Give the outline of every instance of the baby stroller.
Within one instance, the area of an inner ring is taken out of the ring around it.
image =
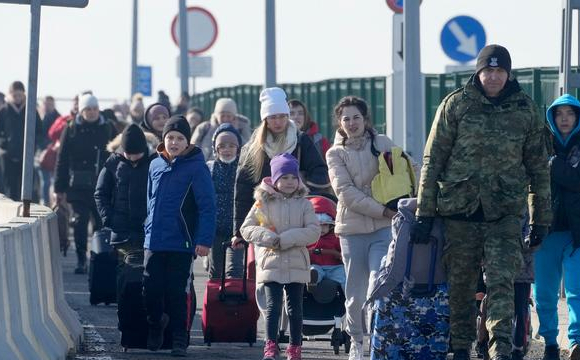
[[[345,297],[342,289],[339,283],[331,279],[324,278],[314,287],[305,289],[303,297],[303,324],[302,331],[303,337],[307,340],[329,340],[334,350],[335,355],[339,353],[340,346],[344,345],[345,352],[348,353],[350,348],[350,338],[344,330],[343,322],[346,312],[345,305]],[[336,198],[329,196],[319,196],[309,196],[309,200],[313,203],[314,208],[322,210],[323,207],[317,208],[317,204],[324,202],[327,210],[331,208],[335,214],[336,208]],[[288,337],[285,333],[288,325],[288,317],[286,311],[283,311],[279,336],[279,342],[288,342]],[[330,337],[316,337],[319,335],[327,335],[331,329],[332,331]],[[334,219],[334,214],[332,214],[332,219]]]
[[[303,322],[302,333],[305,340],[313,340],[320,341],[325,340],[330,342],[335,354],[339,354],[340,347],[344,345],[344,350],[348,355],[350,348],[350,337],[344,329],[344,320],[346,312],[345,303],[345,297],[340,284],[332,280],[327,279],[323,279],[312,291],[304,291],[303,300]],[[285,306],[282,316],[279,334],[279,343],[288,343],[289,337],[285,334],[288,326],[288,317]],[[330,337],[326,336],[321,337],[318,335],[326,335],[332,330]]]

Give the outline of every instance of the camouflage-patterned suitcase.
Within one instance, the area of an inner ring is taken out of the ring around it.
[[[432,243],[431,260],[428,284],[414,284],[412,279],[409,275],[412,261],[413,246],[423,246],[410,243],[407,255],[407,264],[405,274],[405,280],[398,285],[388,296],[384,296],[376,300],[374,308],[373,329],[371,340],[371,360],[445,360],[448,351],[449,337],[449,309],[447,283],[433,284],[435,264],[437,260],[437,240],[433,238]]]

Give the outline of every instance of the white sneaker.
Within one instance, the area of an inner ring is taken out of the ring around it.
[[[363,358],[363,344],[355,341],[354,342],[351,338],[351,345],[349,353],[349,360],[362,360]]]

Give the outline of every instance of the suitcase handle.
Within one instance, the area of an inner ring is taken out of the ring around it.
[[[237,297],[240,301],[244,301],[244,302],[248,300],[247,287],[247,270],[248,254],[249,242],[245,241],[241,241],[244,247],[243,274],[242,279],[242,294],[227,294],[225,285],[226,275],[226,252],[228,248],[231,248],[231,241],[226,241],[222,243],[223,250],[222,261],[221,284],[219,294],[219,300],[223,302],[228,297]]]
[[[435,271],[437,259],[438,240],[435,236],[431,236],[431,251],[429,271],[427,288],[425,289],[424,287],[417,284],[413,284],[411,289],[409,289],[411,294],[417,297],[423,297],[428,296],[432,294],[434,290],[434,285]],[[404,282],[408,284],[412,283],[410,274],[411,270],[413,256],[414,242],[408,242],[408,248]]]

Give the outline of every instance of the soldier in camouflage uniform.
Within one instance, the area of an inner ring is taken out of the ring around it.
[[[418,243],[429,241],[429,235],[434,217],[439,215],[444,218],[446,242],[443,259],[447,272],[449,286],[451,339],[455,360],[468,360],[472,343],[475,339],[475,293],[480,266],[483,262],[487,275],[488,315],[486,326],[490,334],[490,357],[495,360],[510,359],[512,321],[514,310],[514,278],[521,265],[521,219],[524,213],[527,199],[531,217],[531,236],[537,245],[546,234],[550,220],[550,180],[542,120],[534,103],[521,89],[517,81],[510,77],[511,59],[508,50],[498,45],[488,45],[478,55],[475,73],[465,86],[448,95],[438,108],[425,149],[418,196],[417,222],[411,230],[411,240]]]

